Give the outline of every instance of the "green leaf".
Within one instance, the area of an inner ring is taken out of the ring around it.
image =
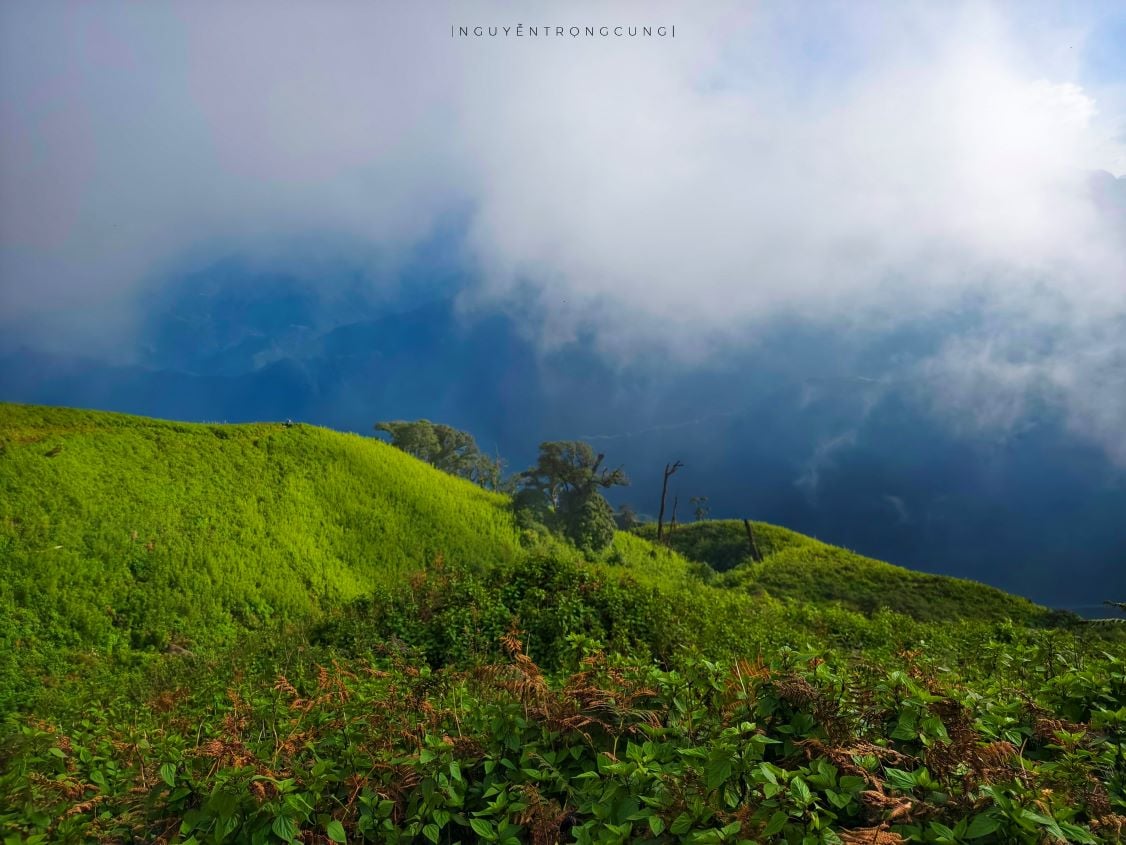
[[[949,741],[949,736],[941,720],[936,717],[931,716],[924,719],[921,726],[924,732],[930,736],[936,737],[945,741]]]
[[[422,832],[424,837],[434,843],[438,842],[440,834],[440,829],[438,825],[434,823],[429,823],[423,827]]]
[[[786,813],[782,811],[777,811],[772,816],[763,832],[767,837],[778,833],[785,827],[788,817]]]
[[[693,819],[687,812],[679,814],[670,827],[670,833],[677,836],[681,835],[690,830],[693,824]]]
[[[160,775],[162,779],[169,787],[173,787],[175,783],[176,766],[171,763],[163,763],[160,768]]]
[[[993,815],[988,813],[983,813],[974,816],[970,822],[965,833],[965,838],[970,839],[980,838],[988,835],[996,831],[1001,825],[1000,819]]]
[[[1083,828],[1069,823],[1060,822],[1058,826],[1067,837],[1068,842],[1078,843],[1081,845],[1097,845],[1098,841],[1092,834]]]
[[[491,823],[484,819],[470,819],[470,825],[474,832],[480,836],[490,841],[495,839],[495,832]]]
[[[731,759],[724,750],[712,755],[705,768],[705,782],[708,789],[713,790],[717,788],[730,776],[732,768]]]
[[[326,824],[326,835],[331,841],[340,845],[346,845],[347,839],[346,833],[342,823],[338,820],[333,819]],[[436,837],[433,841],[437,842]]]
[[[893,768],[888,768],[885,773],[886,781],[893,787],[901,791],[910,791],[915,787],[916,783],[915,777],[912,773]]]
[[[648,818],[648,823],[651,830],[655,836],[659,836],[663,831],[665,827],[665,824],[661,816],[653,815]]]
[[[916,727],[917,723],[914,715],[910,713],[902,713],[896,727],[889,736],[893,739],[902,740],[911,740],[915,738],[917,731]]]
[[[955,845],[956,839],[954,832],[951,828],[938,822],[931,822],[928,827],[928,831],[935,839],[933,840],[942,845]]]
[[[812,800],[812,795],[808,786],[800,776],[796,776],[791,782],[790,787],[791,793],[804,805],[808,805]]]
[[[274,820],[271,828],[274,834],[287,843],[291,842],[296,836],[297,832],[297,828],[293,820],[285,816],[277,816]]]

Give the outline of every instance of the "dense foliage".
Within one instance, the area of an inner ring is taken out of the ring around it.
[[[488,489],[497,490],[502,487],[503,463],[499,458],[492,458],[481,452],[473,436],[469,433],[444,424],[436,424],[424,419],[412,421],[385,421],[374,424],[375,431],[389,434],[391,445],[445,472],[471,481]]]
[[[206,658],[166,658],[127,679],[105,667],[44,703],[37,718],[11,716],[2,745],[0,828],[18,841],[345,842],[556,842],[1017,843],[1118,841],[1126,814],[1126,665],[1101,642],[1001,625],[930,626],[893,615],[872,619],[838,610],[833,626],[819,638],[809,616],[780,609],[743,628],[755,650],[743,659],[707,660],[694,649],[675,650],[670,660],[646,658],[669,644],[644,643],[674,611],[666,595],[628,590],[572,564],[542,563],[521,584],[483,583],[443,565],[311,632],[292,631]],[[538,603],[564,586],[577,588],[535,612]],[[527,642],[556,667],[549,671],[528,655]],[[852,637],[870,643],[861,652],[839,644]],[[515,630],[515,614],[529,615],[529,630]],[[801,649],[774,643],[809,638]]]
[[[605,454],[598,453],[587,443],[580,441],[541,442],[537,464],[520,475],[518,479],[519,490],[515,501],[518,523],[527,526],[539,524],[560,533],[578,548],[591,553],[600,552],[611,544],[616,528],[614,511],[602,494],[602,490],[630,483],[622,468],[604,467]]]
[[[721,547],[742,523],[677,526],[670,550],[621,532],[599,554],[533,528],[517,532],[505,500],[369,440],[298,426],[186,426],[94,413],[0,406],[0,550],[5,719],[0,730],[0,839],[7,842],[361,842],[944,843],[1121,842],[1126,818],[1126,630],[1117,625],[1084,626],[987,587],[890,567],[770,526],[754,526],[764,559],[715,571],[706,542]],[[136,525],[159,527],[153,547],[131,556]],[[128,564],[158,560],[143,578]],[[270,610],[239,613],[256,599]]]

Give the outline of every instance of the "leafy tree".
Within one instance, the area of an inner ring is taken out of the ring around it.
[[[629,481],[621,467],[610,469],[601,466],[606,456],[600,452],[596,454],[590,445],[582,441],[541,442],[539,457],[536,465],[522,474],[524,486],[541,490],[554,508],[559,509],[563,493],[577,493],[583,498],[611,486],[628,485]]]
[[[641,521],[633,507],[628,504],[622,504],[614,516],[615,522],[620,530],[629,531],[639,525]]]
[[[376,423],[375,430],[390,435],[392,445],[422,460],[443,471],[472,481],[488,489],[500,489],[502,485],[503,462],[498,458],[491,458],[480,451],[472,435],[444,424],[436,424],[424,418],[414,421],[387,421]]]
[[[564,494],[561,513],[565,535],[582,551],[597,552],[609,546],[613,540],[616,527],[613,509],[604,497],[598,493],[584,495],[572,491]]]
[[[707,518],[710,511],[708,504],[708,496],[695,496],[690,498],[690,502],[694,507],[694,516],[697,521],[701,521]]]
[[[563,533],[581,549],[598,552],[612,541],[615,528],[614,511],[600,492],[605,489],[630,483],[622,468],[607,468],[603,466],[605,455],[594,451],[590,445],[581,441],[541,442],[537,464],[520,475],[521,490],[516,503],[518,515],[534,513],[539,520]]]

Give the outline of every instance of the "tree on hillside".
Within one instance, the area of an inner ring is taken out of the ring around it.
[[[637,526],[641,522],[635,510],[629,503],[620,505],[614,517],[618,528],[624,531],[630,531]]]
[[[614,513],[601,491],[614,486],[628,485],[629,481],[621,467],[609,468],[603,466],[605,455],[594,451],[590,445],[581,441],[541,442],[537,464],[519,476],[520,490],[515,505],[541,516],[540,520],[561,531],[579,547],[591,551],[600,551],[612,541],[615,528]]]
[[[684,466],[680,460],[676,460],[675,462],[666,464],[663,473],[663,480],[658,517],[657,538],[657,542],[660,543],[664,540],[664,517],[669,478]]]
[[[694,516],[696,521],[701,521],[707,518],[710,509],[707,504],[708,500],[708,496],[695,496],[690,498],[690,502],[694,507]]]
[[[443,471],[469,480],[489,489],[500,489],[502,485],[503,462],[498,458],[491,458],[480,451],[472,435],[444,424],[436,424],[424,418],[413,421],[387,421],[376,423],[375,430],[390,435],[392,445],[422,460]]]
[[[628,485],[629,481],[621,467],[611,469],[602,467],[605,455],[594,451],[588,443],[580,441],[541,442],[537,464],[522,474],[524,486],[542,490],[554,507],[559,508],[564,492],[585,497],[599,490],[619,485]]]

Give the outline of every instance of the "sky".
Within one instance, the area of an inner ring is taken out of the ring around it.
[[[1057,407],[1072,430],[1126,468],[1126,7],[1120,3],[570,2],[91,3],[29,0],[0,6],[0,328],[43,346],[125,357],[144,317],[140,303],[178,268],[235,252],[267,266],[319,266],[340,256],[369,269],[373,285],[395,285],[395,262],[455,219],[465,282],[457,292],[465,309],[518,311],[544,350],[586,336],[606,360],[628,365],[658,351],[690,368],[752,347],[781,321],[798,320],[866,339],[934,321],[952,325],[927,356],[902,356],[858,377],[915,384],[937,418],[967,433],[1013,431],[1035,406]],[[676,26],[674,37],[455,36],[456,27]]]

